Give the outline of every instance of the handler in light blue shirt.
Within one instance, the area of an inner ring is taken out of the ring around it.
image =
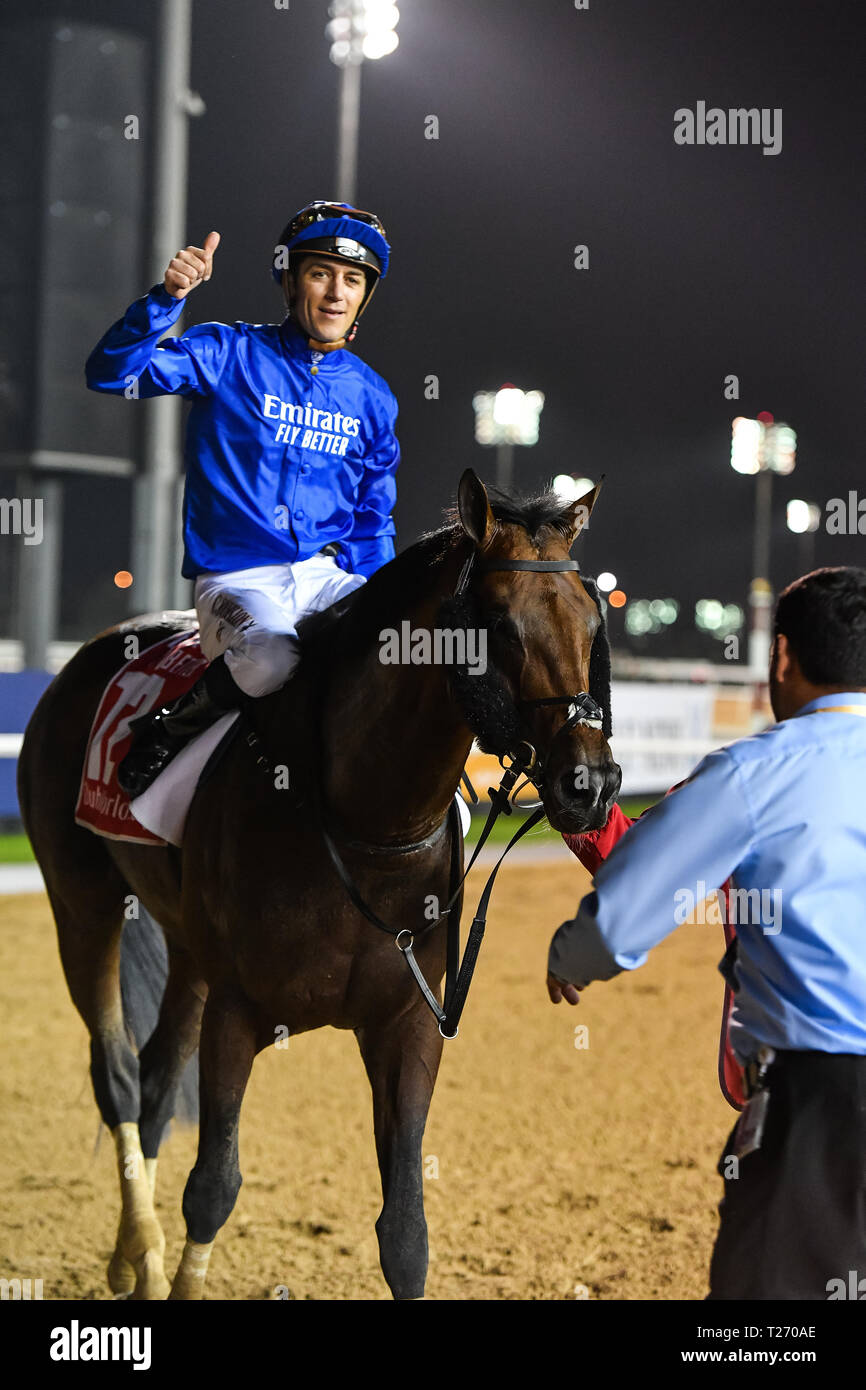
[[[649,951],[690,916],[693,908],[731,875],[734,885],[732,918],[738,934],[736,973],[739,984],[731,1027],[731,1043],[742,1065],[764,1044],[777,1048],[866,1054],[866,691],[844,690],[811,698],[769,730],[708,755],[683,787],[663,799],[629,830],[597,872],[593,892],[582,901],[577,918],[562,924],[553,939],[549,959],[550,974],[579,987],[643,965]]]
[[[634,968],[714,890],[731,877],[731,919],[737,933],[731,1042],[745,1073],[747,1104],[718,1161],[725,1186],[720,1226],[710,1266],[710,1299],[836,1299],[866,1275],[866,803],[866,569],[837,567],[815,571],[787,587],[776,608],[769,691],[777,726],[708,755],[689,779],[629,828],[602,864],[576,918],[561,925],[550,947],[548,989],[552,1002],[578,1003],[578,989]]]

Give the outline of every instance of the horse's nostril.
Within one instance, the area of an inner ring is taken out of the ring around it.
[[[574,770],[565,773],[561,776],[558,788],[561,801],[567,805],[578,805],[589,810],[598,804],[603,785],[603,779],[597,771],[584,767],[579,767]]]

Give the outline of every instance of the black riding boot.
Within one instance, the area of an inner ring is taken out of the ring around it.
[[[118,784],[132,799],[144,792],[180,750],[197,734],[205,730],[227,711],[240,707],[245,697],[225,665],[224,656],[220,655],[210,665],[194,685],[171,706],[158,708],[129,722],[134,736],[130,749],[118,768]]]

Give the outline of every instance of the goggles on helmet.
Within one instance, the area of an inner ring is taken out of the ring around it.
[[[344,204],[319,200],[310,204],[294,216],[283,231],[277,250],[288,252],[290,261],[296,255],[319,252],[355,262],[374,272],[377,280],[386,276],[390,250],[382,223],[376,215]],[[273,270],[274,280],[281,281],[282,271],[287,268],[284,261],[279,265],[276,256]]]

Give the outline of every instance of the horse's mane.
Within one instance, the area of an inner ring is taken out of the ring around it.
[[[321,666],[330,664],[331,658],[359,650],[389,621],[388,615],[411,606],[429,590],[431,574],[461,543],[469,540],[460,522],[456,504],[445,511],[446,523],[422,536],[369,578],[367,583],[322,611],[303,618],[297,628],[303,659]],[[573,524],[572,505],[550,490],[522,496],[487,487],[492,512],[497,520],[522,527],[537,546],[553,532],[567,538]]]

